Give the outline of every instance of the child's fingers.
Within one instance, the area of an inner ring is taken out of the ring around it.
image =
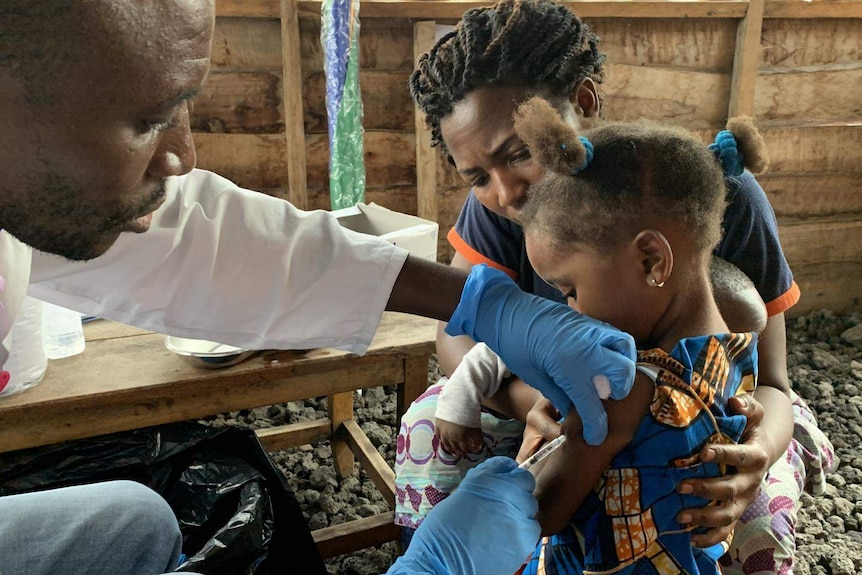
[[[464,456],[471,452],[468,444],[460,437],[455,436],[446,440],[445,447],[448,452],[454,455],[463,457]]]
[[[472,453],[477,453],[481,451],[483,447],[483,437],[481,429],[473,429],[465,435],[465,451]]]
[[[440,436],[441,442],[441,447],[448,453],[454,455],[459,455],[460,451],[457,447],[457,445],[450,442],[448,438],[444,436]]]
[[[520,464],[521,463],[535,453],[545,442],[544,438],[540,435],[533,435],[529,436],[525,435],[518,453],[515,460]]]
[[[471,428],[448,422],[439,418],[435,427],[435,434],[439,439],[440,445],[446,452],[454,455],[465,456],[468,454],[481,452],[483,448],[483,438],[481,429],[477,428]]]
[[[480,438],[472,437],[467,437],[463,445],[463,448],[466,453],[479,453],[482,449],[482,442]]]

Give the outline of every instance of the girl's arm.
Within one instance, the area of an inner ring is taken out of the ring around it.
[[[609,434],[606,440],[598,446],[590,446],[583,440],[581,420],[576,411],[571,411],[562,425],[568,439],[561,448],[538,466],[536,494],[539,504],[538,520],[542,527],[542,535],[555,534],[568,524],[589,493],[593,490],[615,455],[631,442],[653,398],[654,384],[648,377],[638,372],[631,393],[624,400],[604,402],[608,417]]]
[[[538,401],[544,397],[540,392],[517,377],[512,377],[503,381],[496,393],[484,400],[483,405],[507,417],[522,421],[526,421],[528,413]]]

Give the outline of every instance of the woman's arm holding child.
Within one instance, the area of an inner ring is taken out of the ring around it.
[[[785,454],[793,431],[793,411],[787,392],[789,387],[786,363],[786,336],[783,313],[770,317],[758,340],[758,386],[752,397],[745,395],[732,398],[730,404],[733,411],[745,415],[748,420],[745,432],[738,445],[707,445],[700,454],[704,460],[724,464],[735,469],[735,473],[718,478],[690,480],[682,483],[679,489],[681,493],[691,493],[707,499],[715,500],[718,504],[696,509],[684,509],[677,518],[680,522],[707,527],[708,531],[692,538],[693,545],[705,547],[724,540],[743,513],[757,496],[762,482],[770,466]]]

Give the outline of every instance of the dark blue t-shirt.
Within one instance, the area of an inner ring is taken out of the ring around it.
[[[764,191],[751,173],[746,171],[742,176],[727,178],[728,205],[723,222],[724,235],[713,253],[719,257],[735,265],[752,280],[766,305],[770,316],[786,311],[798,301],[800,294],[780,245],[776,218]],[[561,293],[546,283],[535,273],[526,256],[523,230],[519,225],[493,213],[482,205],[471,191],[455,225],[448,235],[448,240],[459,254],[473,264],[485,263],[509,274],[525,291],[557,301],[565,301]]]

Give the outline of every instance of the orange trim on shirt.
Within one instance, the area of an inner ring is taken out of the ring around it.
[[[801,294],[800,288],[798,286],[795,281],[793,281],[791,287],[782,295],[766,304],[767,313],[770,318],[789,309],[799,301]]]
[[[516,283],[518,280],[518,273],[490,259],[474,249],[463,240],[453,227],[447,235],[447,239],[454,249],[470,263],[476,265],[484,263],[491,267],[502,271],[512,278]]]

